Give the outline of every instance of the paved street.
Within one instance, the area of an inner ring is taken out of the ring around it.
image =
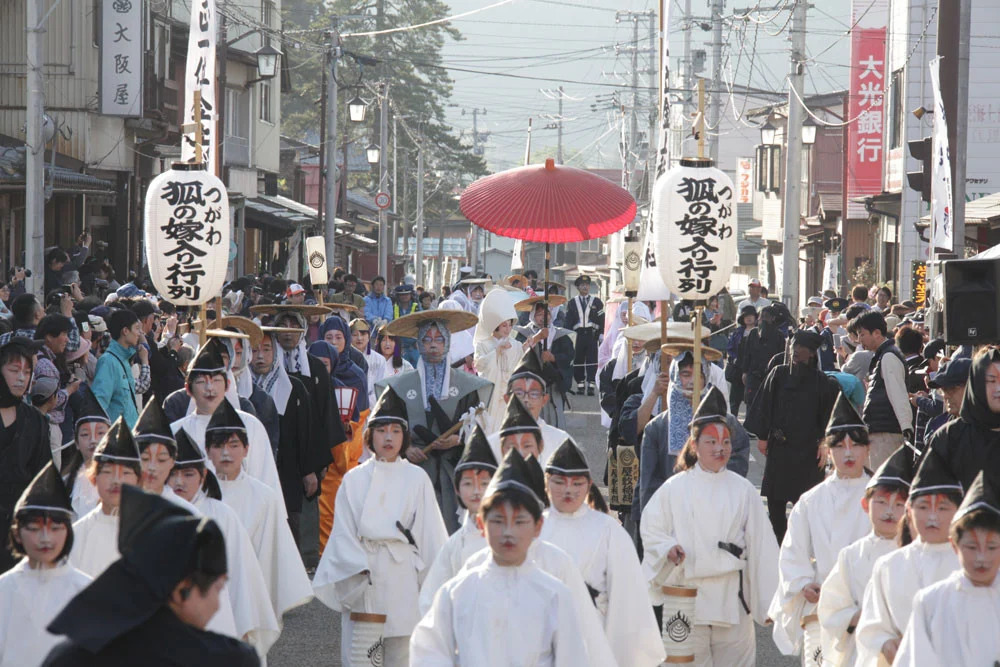
[[[339,615],[315,600],[309,604],[286,615],[284,628],[280,641],[270,650],[267,663],[272,667],[340,666]],[[567,413],[568,429],[583,449],[595,476],[602,477],[605,466],[606,430],[601,427],[596,397],[571,397],[573,409]],[[770,631],[758,627],[758,666],[763,667],[792,667],[797,661],[779,654],[771,640]],[[752,462],[749,477],[759,487],[763,467],[758,462]]]

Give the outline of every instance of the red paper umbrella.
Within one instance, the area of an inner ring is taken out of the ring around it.
[[[637,203],[627,191],[604,178],[581,169],[555,165],[551,158],[543,165],[532,165],[516,168],[479,179],[468,187],[461,196],[460,207],[463,214],[476,225],[492,233],[529,242],[554,243],[572,243],[606,236],[623,228],[635,219]]]

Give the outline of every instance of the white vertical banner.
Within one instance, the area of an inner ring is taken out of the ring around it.
[[[932,60],[929,65],[934,99],[931,202],[932,222],[932,242],[930,251],[932,257],[935,249],[950,252],[954,251],[952,208],[953,204],[952,195],[951,170],[946,117],[940,86],[939,75],[940,57]]]
[[[524,268],[523,260],[524,242],[520,239],[515,240],[511,258],[511,274],[521,274]]]
[[[196,159],[195,104],[195,91],[201,91],[202,162],[211,173],[217,173],[216,156],[216,66],[217,20],[215,0],[192,0],[184,88],[185,92],[184,111],[184,135],[182,141],[182,162],[194,163]]]
[[[108,0],[100,4],[101,12],[99,99],[99,112],[103,115],[123,117],[142,117],[143,108],[143,3],[138,0]]]
[[[827,253],[825,256],[822,286],[822,290],[830,290],[839,291],[839,253]]]

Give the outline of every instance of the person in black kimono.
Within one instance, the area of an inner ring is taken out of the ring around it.
[[[740,346],[737,358],[737,364],[742,375],[743,384],[745,388],[745,400],[749,411],[756,397],[757,391],[767,376],[769,364],[774,356],[784,352],[786,340],[780,329],[780,310],[773,304],[761,310],[758,326],[746,336]]]
[[[536,344],[535,349],[543,363],[543,376],[550,393],[550,399],[543,409],[541,416],[548,423],[560,428],[565,428],[564,408],[569,405],[565,395],[570,389],[573,378],[572,363],[576,353],[570,331],[560,327],[551,326],[549,309],[540,297],[532,297],[519,303],[519,309],[524,303],[530,310],[530,321],[525,327],[517,327],[518,341],[523,342],[534,336],[544,329],[548,331],[546,342]]]
[[[139,664],[149,667],[184,665],[188,667],[253,667],[261,664],[255,651],[249,644],[203,629],[219,607],[219,594],[226,582],[227,564],[224,536],[214,520],[197,517],[172,502],[129,485],[122,486],[118,548],[122,555],[87,587],[77,594],[48,626],[49,633],[68,637],[53,648],[42,667],[122,667]]]
[[[285,370],[280,346],[277,340],[278,330],[263,326],[263,335],[258,345],[253,351],[251,366],[253,381],[256,388],[270,396],[279,415],[279,441],[277,449],[276,463],[290,526],[297,545],[299,541],[299,524],[304,496],[308,491],[303,481],[311,474],[321,474],[329,464],[324,452],[315,449],[309,445],[317,441],[310,430],[314,423],[311,413],[312,402],[306,387],[299,378],[290,376]],[[330,449],[326,448],[325,453],[329,456]]]
[[[581,275],[574,282],[579,294],[569,301],[566,307],[566,315],[562,326],[576,333],[574,368],[574,376],[576,380],[578,394],[583,394],[584,390],[592,397],[595,393],[599,338],[604,333],[604,306],[600,299],[589,295],[591,280],[589,276]]]
[[[745,429],[758,437],[758,447],[766,458],[761,494],[767,498],[769,516],[779,544],[787,530],[786,502],[795,503],[802,494],[823,480],[826,457],[820,446],[833,406],[840,391],[838,382],[819,369],[817,354],[821,341],[819,334],[811,331],[799,331],[794,334],[790,364],[779,365],[769,373],[752,404],[745,422]]]
[[[13,510],[18,499],[34,478],[52,459],[49,437],[49,426],[45,416],[36,408],[24,402],[23,398],[31,383],[35,358],[40,344],[24,337],[12,337],[0,350],[0,527],[3,537],[3,547],[0,551],[0,574],[17,564],[10,551],[8,529],[13,518]]]

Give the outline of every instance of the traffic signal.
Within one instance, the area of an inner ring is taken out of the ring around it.
[[[907,172],[907,181],[910,188],[920,192],[922,200],[929,203],[931,199],[932,167],[932,137],[908,141],[909,152],[913,158],[922,162],[920,171]]]

